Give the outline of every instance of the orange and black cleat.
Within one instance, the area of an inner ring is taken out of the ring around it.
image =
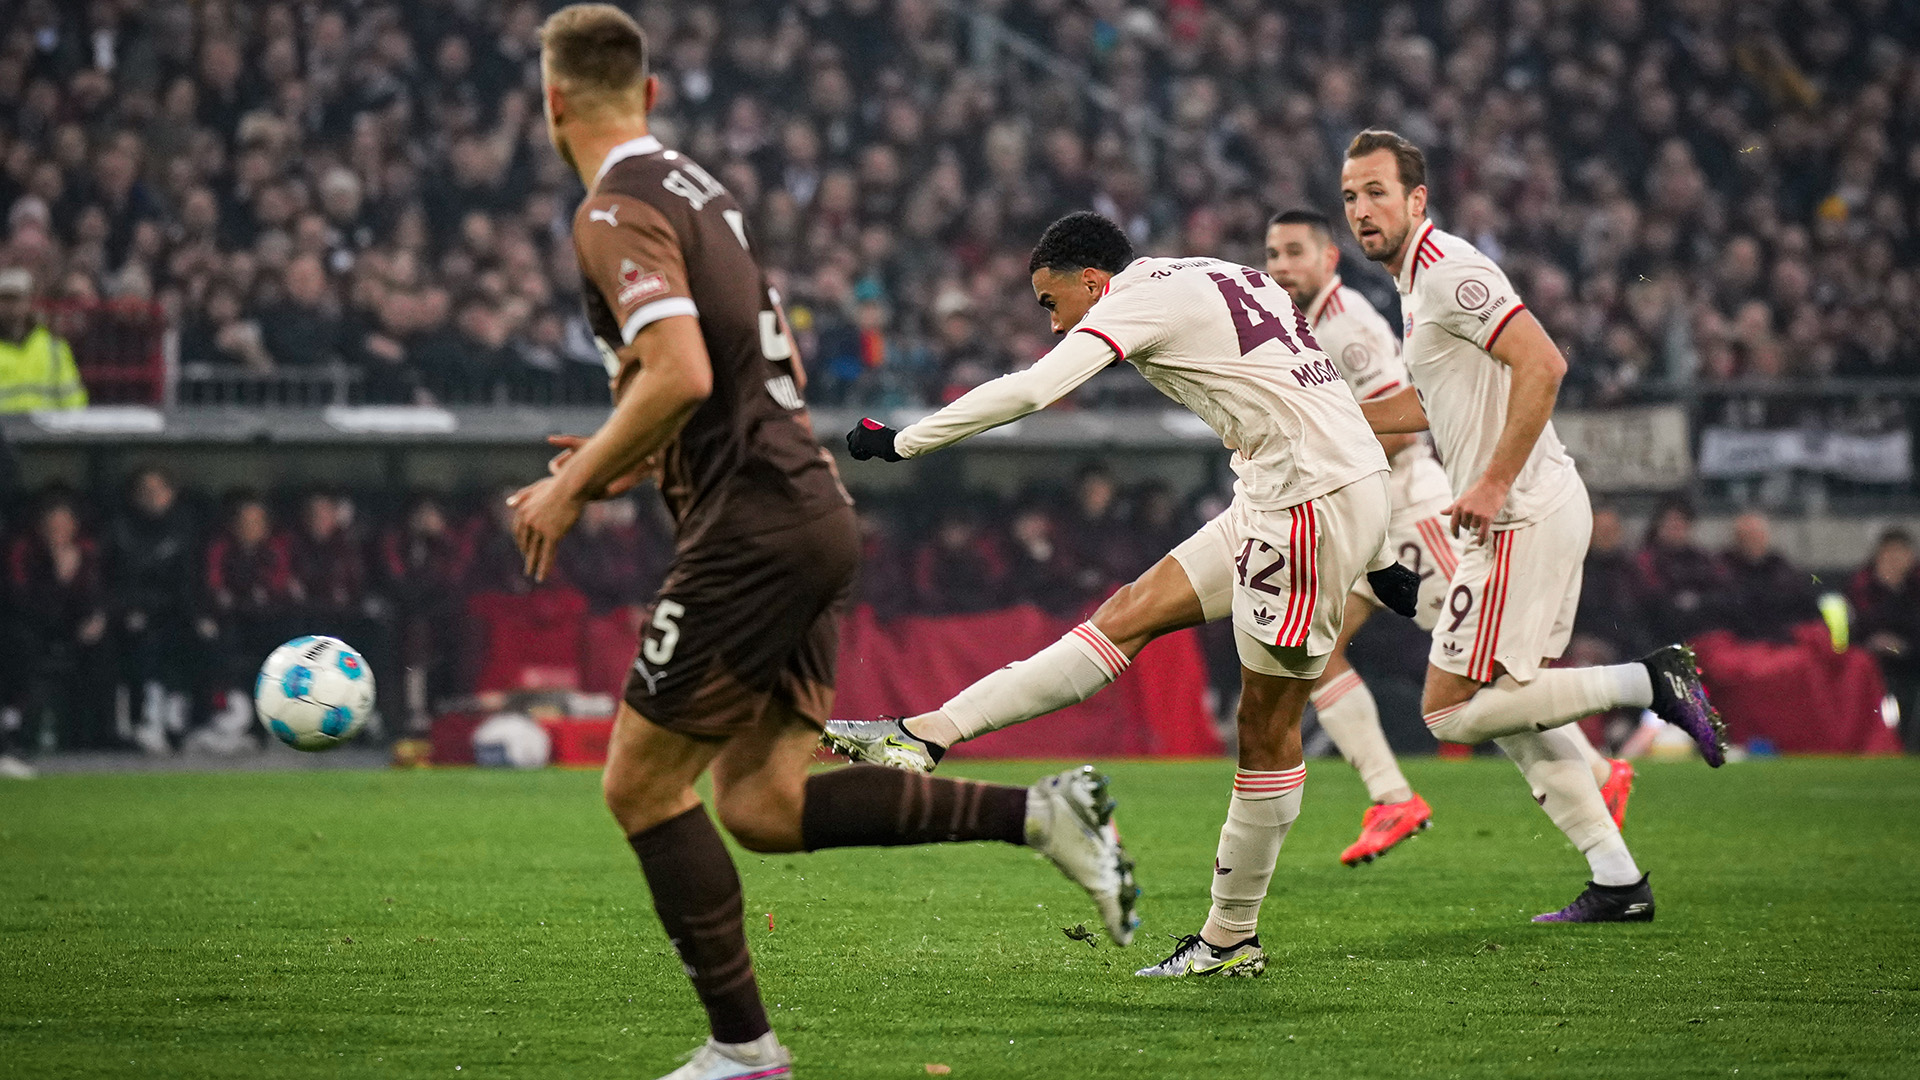
[[[1362,832],[1357,841],[1342,853],[1340,860],[1345,865],[1354,866],[1374,860],[1430,824],[1432,810],[1422,797],[1416,794],[1404,802],[1371,805],[1364,814]]]
[[[1609,759],[1610,773],[1600,790],[1607,809],[1618,828],[1623,828],[1627,806],[1636,774],[1631,763],[1621,759]]]

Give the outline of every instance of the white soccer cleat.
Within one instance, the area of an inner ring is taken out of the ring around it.
[[[1118,946],[1128,945],[1140,920],[1134,910],[1139,893],[1132,874],[1133,864],[1121,843],[1111,817],[1116,802],[1108,795],[1108,779],[1086,764],[1041,780],[1030,787],[1026,821],[1027,845],[1046,855],[1069,878],[1086,890],[1096,903],[1109,936]]]
[[[877,720],[829,720],[824,727],[822,742],[829,751],[848,757],[851,761],[875,764],[925,774],[933,772],[944,750],[907,732],[901,718],[884,717]]]
[[[775,1034],[770,1031],[752,1042],[740,1044],[722,1044],[711,1039],[693,1053],[688,1063],[660,1080],[789,1080],[793,1076],[789,1051],[780,1044]]]
[[[1232,977],[1254,977],[1264,971],[1266,961],[1256,934],[1232,946],[1217,947],[1207,943],[1199,934],[1178,938],[1174,952],[1160,963],[1137,971],[1136,976],[1147,977],[1221,976]]]

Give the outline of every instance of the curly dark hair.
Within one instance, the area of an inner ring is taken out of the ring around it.
[[[1043,267],[1058,272],[1069,273],[1090,267],[1117,274],[1132,262],[1134,257],[1132,245],[1124,231],[1112,220],[1092,211],[1078,211],[1062,217],[1050,225],[1032,251],[1029,264],[1029,274]]]

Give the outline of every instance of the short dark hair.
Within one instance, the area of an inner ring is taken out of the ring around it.
[[[553,13],[541,27],[540,35],[543,57],[549,77],[567,91],[583,91],[590,95],[618,96],[635,94],[648,76],[648,47],[643,29],[624,11],[610,3],[572,4]]]
[[[1899,526],[1893,526],[1886,529],[1879,537],[1875,546],[1876,550],[1891,544],[1895,544],[1911,548],[1915,546],[1912,535],[1906,529]]]
[[[1392,153],[1395,159],[1399,177],[1407,194],[1426,183],[1426,164],[1423,152],[1409,140],[1394,132],[1382,129],[1366,129],[1356,135],[1345,154],[1348,159],[1357,159],[1382,150]]]
[[[1331,220],[1325,214],[1309,209],[1297,208],[1275,214],[1268,221],[1269,228],[1279,225],[1304,225],[1316,231],[1326,239],[1331,239],[1333,235]]]
[[[1102,215],[1089,211],[1077,211],[1058,219],[1047,228],[1033,250],[1029,261],[1029,274],[1043,268],[1066,274],[1090,267],[1117,274],[1134,260],[1132,243],[1119,225]]]

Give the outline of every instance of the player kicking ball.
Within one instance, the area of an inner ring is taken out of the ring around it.
[[[1302,711],[1341,630],[1343,599],[1365,573],[1384,597],[1411,615],[1418,577],[1393,563],[1384,543],[1390,510],[1386,459],[1351,394],[1285,292],[1259,271],[1209,258],[1135,259],[1125,232],[1097,213],[1073,213],[1050,225],[1029,259],[1032,288],[1063,341],[1029,368],[986,383],[931,416],[898,431],[865,419],[847,435],[853,457],[893,461],[922,456],[1050,405],[1117,360],[1129,361],[1153,385],[1200,416],[1234,452],[1235,490],[1232,505],[1049,649],[981,681],[912,728],[893,720],[834,726],[828,745],[927,769],[949,745],[998,723],[1030,718],[1083,699],[1112,681],[1154,636],[1231,613],[1242,670],[1238,765],[1211,879],[1212,908],[1200,932],[1181,938],[1173,954],[1140,976],[1257,975],[1266,965],[1257,934],[1258,915],[1286,835],[1299,813],[1305,771],[1299,733]]]
[[[1342,170],[1345,217],[1364,254],[1395,277],[1406,317],[1404,358],[1413,386],[1367,400],[1362,407],[1375,432],[1388,435],[1432,430],[1450,483],[1449,531],[1469,541],[1451,575],[1430,651],[1422,702],[1423,719],[1437,738],[1464,744],[1495,740],[1519,766],[1548,816],[1587,858],[1593,875],[1586,890],[1564,909],[1536,917],[1541,922],[1650,921],[1654,914],[1654,896],[1608,812],[1586,757],[1564,724],[1622,706],[1649,708],[1693,737],[1711,767],[1724,763],[1723,726],[1707,695],[1690,648],[1672,644],[1635,663],[1598,667],[1548,669],[1568,644],[1592,525],[1586,487],[1553,430],[1551,415],[1566,362],[1497,266],[1462,238],[1438,230],[1426,217],[1425,161],[1418,147],[1392,132],[1369,130],[1353,139]]]
[[[753,254],[741,209],[711,174],[648,134],[647,115],[657,92],[640,27],[617,7],[595,4],[562,8],[542,28],[543,77],[551,141],[588,188],[572,224],[589,319],[612,377],[614,411],[592,438],[560,437],[550,476],[513,495],[515,533],[530,575],[541,580],[586,502],[631,490],[658,460],[662,491],[676,521],[676,553],[622,696],[604,776],[605,800],[639,858],[657,913],[708,1016],[712,1037],[668,1080],[774,1080],[791,1076],[790,1056],[771,1029],[746,945],[741,880],[693,785],[709,769],[720,821],[743,847],[759,852],[995,840],[1040,850],[1094,898],[1110,937],[1126,945],[1136,924],[1131,866],[1113,828],[1106,780],[1082,766],[1025,788],[941,779],[859,765],[812,774],[810,766],[831,703],[840,616],[856,565],[858,545],[851,506],[828,455],[813,438],[800,394],[804,377],[779,306]]]
[[[1329,219],[1316,211],[1296,209],[1272,217],[1266,235],[1266,270],[1304,313],[1315,337],[1360,401],[1377,400],[1411,386],[1396,334],[1363,294],[1345,284],[1337,273],[1340,257]],[[1347,866],[1371,861],[1428,824],[1432,810],[1412,791],[1385,740],[1373,695],[1347,660],[1347,645],[1379,606],[1369,589],[1357,586],[1346,600],[1347,611],[1326,671],[1311,697],[1321,725],[1348,762],[1358,771],[1373,803],[1364,814],[1361,837],[1340,856]],[[1391,464],[1389,545],[1397,560],[1421,576],[1416,623],[1425,632],[1433,631],[1465,545],[1443,516],[1453,497],[1446,476],[1425,440],[1413,434],[1378,435]],[[1623,824],[1634,773],[1629,762],[1604,759],[1576,726],[1567,729],[1592,769],[1615,825]]]

